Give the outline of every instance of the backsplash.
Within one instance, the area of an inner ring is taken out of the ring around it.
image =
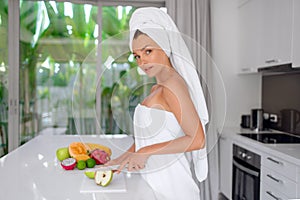
[[[277,119],[275,118],[272,119],[273,122],[269,122],[268,125],[270,128],[291,133],[300,135],[300,73],[285,73],[287,74],[267,75],[263,75],[262,80],[262,107],[265,113],[273,114],[277,114]]]

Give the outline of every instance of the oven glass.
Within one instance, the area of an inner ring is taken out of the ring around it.
[[[245,163],[241,162],[240,161],[235,159],[233,165],[233,189],[232,187],[233,200],[255,200],[259,199],[259,195],[260,179],[259,172],[256,171],[250,168],[245,167]]]
[[[232,200],[258,200],[260,195],[260,174],[261,156],[249,150],[239,146],[233,143],[233,163],[232,194]]]

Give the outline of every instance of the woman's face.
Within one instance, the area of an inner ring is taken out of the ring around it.
[[[163,50],[152,39],[145,34],[141,34],[135,39],[133,39],[132,45],[133,53],[138,65],[149,77],[153,77],[157,75],[164,69],[168,66],[170,67],[170,64],[169,59]]]

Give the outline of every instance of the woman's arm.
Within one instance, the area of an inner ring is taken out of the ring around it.
[[[174,114],[182,129],[185,135],[170,141],[155,144],[143,147],[136,152],[131,154],[120,164],[119,170],[122,170],[128,163],[128,171],[143,169],[148,158],[152,155],[181,153],[195,150],[199,150],[205,146],[205,137],[201,122],[197,112],[191,99],[185,83],[182,79],[174,79],[167,83],[169,84],[164,85],[162,96],[169,108],[163,108],[170,111]]]

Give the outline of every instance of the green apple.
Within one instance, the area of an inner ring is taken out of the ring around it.
[[[70,158],[70,156],[69,152],[68,147],[62,147],[64,148],[60,148],[56,150],[56,156],[58,160],[62,161],[68,158]]]
[[[86,171],[84,172],[87,177],[91,179],[94,179],[95,177],[95,171]]]
[[[105,171],[96,171],[95,176],[94,178],[97,185],[104,186],[104,187],[108,185],[109,185],[112,180],[113,176],[113,171],[111,170],[107,170]]]

